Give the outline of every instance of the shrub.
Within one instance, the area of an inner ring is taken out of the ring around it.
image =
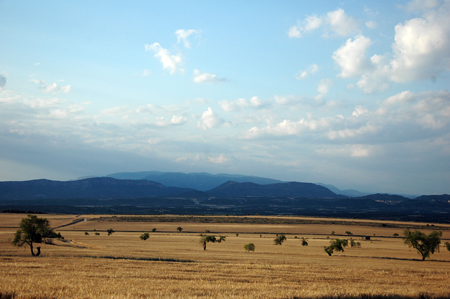
[[[398,233],[394,233],[393,235],[394,237],[398,237],[400,235]]]
[[[353,235],[350,231],[346,231],[345,233],[350,236]]]
[[[107,230],[108,235],[109,237],[112,233],[116,232],[111,228]]]
[[[302,244],[302,246],[308,246],[308,243],[306,238],[304,237],[301,238]]]
[[[156,232],[156,228],[154,228],[153,227],[152,232]]]
[[[248,243],[250,244],[244,244],[244,248],[246,252],[255,251],[255,245],[252,243]]]
[[[210,233],[211,231],[207,229],[205,231],[206,233]]]
[[[449,242],[445,242],[445,245],[448,251],[450,251],[450,243]]]
[[[361,243],[359,242],[355,242],[351,237],[350,239],[350,243],[351,247],[359,248],[361,247]]]
[[[332,230],[331,235],[335,235],[335,231],[333,231]]]
[[[238,235],[240,234],[236,233],[236,237],[240,236]]]
[[[285,235],[283,234],[278,235],[277,233],[275,240],[274,238],[274,245],[282,245],[283,242],[287,239]]]
[[[183,228],[181,227],[177,227],[177,231],[180,232],[182,232]]]
[[[95,231],[95,235],[100,235],[100,233],[96,232]]]
[[[145,241],[146,240],[149,238],[149,234],[150,233],[147,232],[143,233],[140,237],[140,239]]]
[[[87,231],[83,234],[88,235],[89,235],[89,233]]]

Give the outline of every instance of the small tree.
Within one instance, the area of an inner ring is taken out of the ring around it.
[[[149,238],[149,234],[150,233],[147,232],[143,233],[140,237],[140,239],[145,241],[146,240]]]
[[[445,245],[448,251],[450,251],[450,243],[449,242],[445,242]]]
[[[100,233],[96,232],[95,231],[95,235],[100,235]]]
[[[20,247],[24,245],[30,246],[32,256],[40,256],[40,247],[37,247],[37,253],[34,253],[33,246],[34,243],[41,243],[42,241],[46,242],[52,238],[64,239],[60,233],[56,233],[50,228],[50,224],[48,220],[44,218],[39,218],[35,215],[28,215],[27,218],[22,218],[20,225],[20,229],[16,231],[12,244]]]
[[[279,235],[277,234],[275,239],[274,240],[274,245],[282,245],[283,242],[287,239],[285,235],[283,234],[279,234]]]
[[[331,242],[330,246],[325,246],[324,249],[330,257],[333,254],[334,250],[344,252],[344,246],[345,248],[348,244],[348,241],[345,239],[337,239],[329,241]]]
[[[335,231],[333,231],[332,230],[331,235],[335,235]]]
[[[345,233],[350,236],[353,235],[352,232],[348,231],[345,232]]]
[[[156,228],[154,228],[153,227],[152,232],[156,232]]]
[[[303,237],[301,238],[302,244],[302,246],[308,246],[307,238]]]
[[[177,226],[177,231],[180,232],[182,232],[183,228],[179,226],[178,228]]]
[[[89,233],[87,231],[83,234],[88,235],[89,235]]]
[[[404,231],[405,238],[404,243],[410,247],[415,248],[422,256],[422,261],[424,260],[432,254],[437,250],[439,250],[439,246],[441,242],[439,238],[443,235],[441,231],[435,231],[431,232],[428,236],[424,233],[417,230],[413,232],[408,229]]]
[[[253,251],[254,253],[255,249],[255,245],[252,243],[248,243],[250,244],[244,244],[244,248],[246,251],[247,252]]]
[[[222,241],[226,241],[226,236],[219,235],[219,238],[217,240],[218,243],[221,243]]]
[[[108,236],[109,236],[115,232],[112,228],[111,228],[107,230]]]
[[[359,248],[361,247],[361,243],[359,242],[355,242],[351,237],[350,239],[350,243],[351,247]]]
[[[399,236],[399,234],[398,233],[394,233],[393,235],[395,238]]]
[[[212,242],[213,243],[218,242],[218,239],[213,235],[205,235],[201,234],[201,239],[200,237],[199,243],[203,245],[204,250],[206,250],[206,245],[208,242]],[[223,238],[221,241],[224,240]],[[223,237],[222,235],[221,237]]]

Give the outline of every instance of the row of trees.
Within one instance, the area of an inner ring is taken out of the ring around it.
[[[35,215],[29,215],[21,220],[20,227],[16,232],[12,244],[18,246],[28,245],[30,247],[32,256],[40,256],[40,247],[37,247],[37,252],[35,252],[33,247],[35,243],[51,243],[53,238],[64,239],[60,233],[55,233],[50,226],[50,222],[44,218],[39,218]],[[424,260],[439,250],[439,246],[441,242],[442,232],[438,231],[432,231],[429,235],[417,230],[411,231],[408,229],[404,231],[404,244],[417,250]],[[348,246],[349,241],[345,239],[335,239],[330,241],[330,245],[324,247],[324,251],[330,256],[336,251],[340,252],[344,252],[344,248]],[[220,243],[226,240],[226,236],[219,235],[218,237],[211,235],[201,234],[199,242],[203,245],[204,250],[206,250],[206,244],[210,242],[213,243]],[[274,240],[274,245],[281,245],[288,238],[283,234],[277,234]],[[247,252],[256,250],[254,243],[244,244],[244,248]],[[359,247],[362,245],[350,238],[350,247]],[[302,246],[308,246],[307,238],[301,237]],[[147,232],[139,237],[143,240],[147,240],[150,234]],[[108,236],[115,232],[111,228],[107,230]],[[450,252],[450,243],[446,241],[445,245]],[[181,232],[183,229],[179,226],[176,231]],[[156,232],[156,229],[151,230]]]

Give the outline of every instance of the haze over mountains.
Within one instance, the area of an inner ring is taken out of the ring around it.
[[[30,181],[0,182],[0,210],[11,211],[40,211],[56,213],[95,213],[118,214],[159,214],[164,213],[187,214],[231,214],[242,215],[249,214],[318,216],[352,218],[366,218],[444,222],[450,222],[450,195],[421,196],[413,199],[398,195],[376,194],[354,197],[338,194],[327,188],[318,184],[295,182],[281,182],[265,178],[225,175],[212,175],[205,173],[187,174],[175,173],[142,172],[112,174],[105,177],[98,177],[69,181],[34,180]],[[171,185],[166,186],[160,182],[148,180],[149,177]],[[200,188],[188,188],[189,184]]]

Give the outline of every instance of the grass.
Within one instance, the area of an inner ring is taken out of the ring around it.
[[[45,215],[51,222],[52,226],[64,225],[77,218],[84,217],[91,219],[58,229],[68,242],[55,241],[55,245],[42,244],[42,256],[37,258],[30,255],[29,249],[13,247],[10,243],[20,220],[27,215],[14,215],[0,214],[0,292],[5,298],[195,298],[450,298],[450,252],[443,249],[424,262],[420,261],[417,252],[404,245],[401,238],[392,238],[391,227],[373,227],[346,222],[339,224],[309,223],[297,224],[212,223],[184,222],[166,222],[104,221],[92,220],[93,216]],[[348,229],[355,234],[377,236],[370,241],[360,241],[362,248],[346,248],[344,253],[337,253],[330,257],[323,251],[332,230],[344,234]],[[208,244],[206,252],[198,242],[200,233],[204,233],[207,228],[213,234],[227,235],[226,242]],[[288,239],[280,246],[272,246],[275,233],[285,233]],[[144,242],[138,236],[154,227],[158,229]],[[245,252],[242,244],[255,243],[256,252]],[[301,237],[307,235],[309,246],[301,246],[301,238],[295,239],[294,235]],[[102,235],[84,235],[85,231],[95,230]],[[112,227],[116,232],[109,237],[105,232]],[[184,227],[182,233],[175,231],[178,226]],[[449,231],[444,231],[444,238],[449,238]],[[396,229],[401,235],[402,230]]]

